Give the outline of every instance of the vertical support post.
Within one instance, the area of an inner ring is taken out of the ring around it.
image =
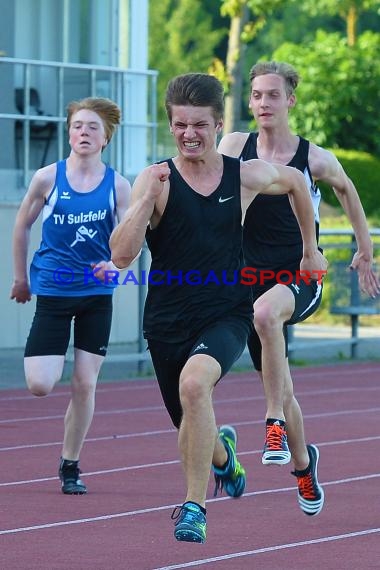
[[[357,358],[358,353],[359,331],[359,314],[351,314],[351,336],[352,340],[351,349],[351,358],[353,359]],[[350,304],[353,309],[360,306],[360,293],[359,288],[358,277],[356,271],[351,271],[350,276]],[[353,254],[357,247],[355,235],[353,234],[351,238],[351,249]]]
[[[356,359],[358,355],[358,345],[359,339],[358,335],[359,329],[359,315],[357,314],[352,314],[351,317],[351,336],[353,341],[351,347],[351,357],[352,359]]]
[[[288,325],[287,327],[288,347],[288,356],[289,360],[292,358],[294,350],[292,347],[292,345],[294,342],[294,325]]]
[[[24,188],[27,188],[29,184],[30,156],[30,119],[28,118],[23,120],[23,182]],[[23,111],[24,115],[30,115],[30,88],[31,72],[30,65],[26,64],[24,66],[24,92]]]

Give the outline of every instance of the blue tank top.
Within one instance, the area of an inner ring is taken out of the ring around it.
[[[111,282],[106,284],[97,279],[90,264],[110,260],[109,238],[116,222],[116,198],[114,180],[114,170],[107,166],[103,180],[95,189],[89,192],[77,192],[70,186],[66,176],[66,160],[58,161],[55,184],[43,208],[42,239],[39,249],[35,252],[30,269],[31,292],[38,295],[73,297],[106,294],[112,294],[116,284]]]

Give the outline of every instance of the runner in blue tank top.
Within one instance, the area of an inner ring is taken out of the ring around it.
[[[321,300],[322,289],[315,281],[309,284],[297,278],[302,252],[302,240],[294,214],[286,197],[274,197],[260,196],[247,211],[244,226],[244,248],[247,264],[260,270],[270,270],[277,276],[284,270],[293,277],[284,286],[274,277],[261,286],[253,285],[254,309],[254,328],[249,338],[248,345],[255,368],[261,372],[267,402],[266,421],[266,436],[262,460],[263,464],[284,464],[293,459],[298,485],[298,500],[300,508],[308,515],[316,515],[322,510],[324,499],[323,490],[318,482],[317,471],[319,452],[315,445],[306,445],[301,410],[293,392],[293,385],[287,357],[287,325],[303,321],[317,309]],[[299,80],[296,70],[286,63],[264,62],[255,65],[250,72],[251,92],[249,105],[259,128],[258,133],[233,133],[225,135],[218,146],[219,151],[242,160],[261,158],[270,162],[292,166],[303,172],[314,204],[316,233],[318,234],[320,193],[314,181],[321,180],[332,186],[354,229],[358,246],[350,267],[358,270],[361,288],[372,296],[379,292],[379,283],[372,269],[372,246],[363,209],[354,186],[333,154],[292,133],[288,124],[288,112],[297,102],[294,92]]]
[[[261,160],[243,162],[223,156],[216,149],[216,138],[223,125],[223,87],[216,78],[205,74],[190,73],[173,79],[169,84],[166,95],[166,111],[179,154],[172,159],[146,168],[137,178],[134,184],[131,206],[111,237],[112,260],[119,266],[127,266],[139,251],[146,236],[152,256],[152,269],[159,282],[150,284],[144,313],[144,331],[165,405],[174,424],[179,429],[178,440],[181,458],[186,477],[187,491],[184,503],[173,511],[175,539],[182,541],[204,542],[206,538],[206,516],[205,503],[211,465],[215,474],[216,490],[220,486],[232,497],[241,497],[245,487],[245,472],[236,456],[237,433],[232,426],[223,426],[217,431],[212,403],[212,392],[219,379],[225,375],[244,350],[252,319],[252,303],[249,286],[242,286],[240,274],[244,266],[242,254],[242,221],[245,211],[258,193],[281,194],[290,192],[302,232],[305,255],[302,262],[305,269],[325,269],[326,261],[317,249],[315,233],[312,229],[313,209],[302,174],[295,169],[282,166],[275,167]]]
[[[109,237],[117,222],[123,215],[129,203],[130,185],[127,179],[102,162],[102,151],[108,145],[120,120],[120,109],[113,101],[101,98],[88,98],[69,103],[67,121],[71,151],[67,159],[44,167],[35,173],[16,217],[13,242],[14,258],[14,281],[10,297],[20,303],[30,302],[32,293],[37,296],[36,310],[25,348],[24,365],[27,386],[34,396],[48,395],[61,378],[70,337],[71,323],[74,319],[74,367],[72,381],[72,393],[65,417],[64,439],[59,467],[62,493],[67,494],[85,494],[87,489],[80,477],[79,456],[94,414],[96,382],[108,345],[112,315],[112,295],[115,285],[108,282],[106,271],[116,269],[110,260]],[[27,271],[27,258],[30,229],[42,212],[42,238],[40,246],[33,257],[30,269],[30,286]]]

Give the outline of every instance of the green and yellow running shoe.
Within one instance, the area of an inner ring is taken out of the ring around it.
[[[228,461],[225,467],[221,469],[213,464],[212,468],[214,472],[215,482],[215,486],[214,497],[217,496],[218,490],[222,492],[224,488],[226,492],[230,497],[236,498],[240,497],[244,491],[246,483],[246,478],[245,471],[236,456],[237,434],[235,429],[229,425],[222,425],[219,430],[219,436],[227,452],[228,457]]]

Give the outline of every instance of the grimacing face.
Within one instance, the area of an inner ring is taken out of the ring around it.
[[[183,106],[179,105],[172,105],[172,117],[170,129],[175,138],[177,147],[181,155],[188,159],[198,159],[211,149],[215,149],[216,135],[221,129],[223,125],[222,121],[216,122],[211,107],[203,107],[187,105]]]

